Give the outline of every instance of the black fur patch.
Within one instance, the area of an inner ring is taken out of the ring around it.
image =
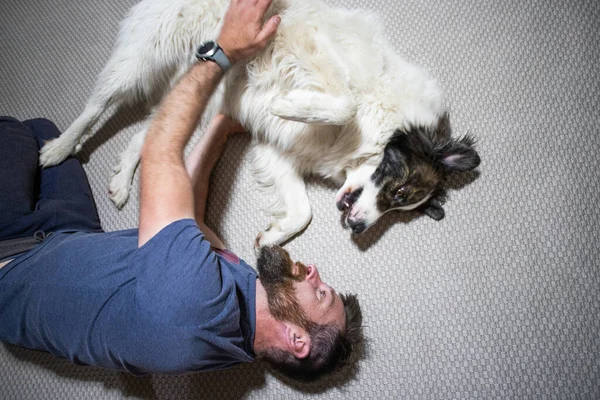
[[[426,196],[431,195],[431,200],[418,208],[434,219],[441,219],[445,215],[442,207],[444,196],[442,188],[442,184],[449,174],[458,171],[466,171],[476,168],[480,163],[480,157],[473,148],[475,142],[471,135],[456,139],[452,138],[449,116],[446,112],[439,119],[437,124],[432,126],[413,126],[406,130],[397,130],[390,139],[384,150],[383,160],[371,177],[376,186],[380,187],[377,198],[377,207],[381,213],[393,208],[405,207],[422,201]]]

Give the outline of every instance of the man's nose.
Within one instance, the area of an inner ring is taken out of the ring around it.
[[[307,277],[309,280],[313,280],[319,286],[322,282],[320,278],[320,275],[317,268],[314,264],[308,264],[309,270]]]

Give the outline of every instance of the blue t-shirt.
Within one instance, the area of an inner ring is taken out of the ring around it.
[[[0,341],[49,352],[78,364],[88,364],[110,369],[124,370],[137,375],[153,372],[170,374],[225,368],[254,359],[256,272],[230,252],[215,252],[192,219],[172,222],[139,249],[137,229],[105,233],[55,233],[43,243],[0,269]]]

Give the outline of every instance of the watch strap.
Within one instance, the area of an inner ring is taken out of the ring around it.
[[[220,46],[218,46],[218,48],[214,55],[212,57],[215,62],[220,66],[224,73],[228,71],[231,67],[232,65],[230,61]]]

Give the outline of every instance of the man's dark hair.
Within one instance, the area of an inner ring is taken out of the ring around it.
[[[356,346],[362,343],[363,339],[362,328],[362,314],[356,295],[340,295],[344,306],[346,322],[343,330],[333,324],[323,325],[313,324],[309,329],[309,335],[311,339],[311,345],[309,355],[302,359],[297,358],[291,353],[282,349],[270,348],[260,354],[261,358],[269,362],[272,367],[290,378],[306,381],[318,379],[325,375],[335,371],[347,364]]]

